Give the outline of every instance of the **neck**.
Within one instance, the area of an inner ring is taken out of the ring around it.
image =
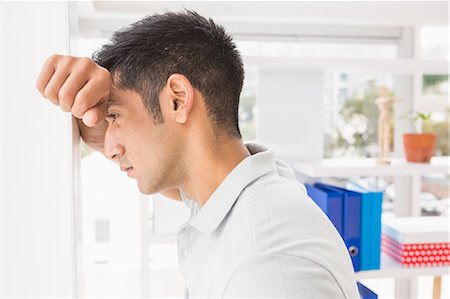
[[[215,140],[215,142],[206,142],[202,144],[198,144],[193,147],[193,152],[189,161],[188,171],[181,187],[184,193],[191,199],[196,201],[200,208],[203,206],[229,173],[243,160],[250,155],[242,140],[237,138],[228,138],[225,140]]]

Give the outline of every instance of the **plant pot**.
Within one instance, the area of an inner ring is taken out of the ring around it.
[[[403,140],[406,157],[406,160],[410,162],[429,163],[434,153],[436,144],[436,134],[403,134]]]

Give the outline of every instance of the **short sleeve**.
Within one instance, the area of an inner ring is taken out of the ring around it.
[[[304,258],[285,255],[272,254],[254,257],[241,264],[229,281],[224,291],[223,298],[328,298],[358,298],[357,294],[346,296],[343,291],[338,282],[325,268],[314,262]]]

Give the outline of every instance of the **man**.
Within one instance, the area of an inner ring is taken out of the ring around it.
[[[36,84],[42,95],[77,118],[83,140],[89,145],[120,165],[120,169],[136,180],[141,192],[145,194],[161,193],[171,198],[184,201],[191,209],[192,219],[180,228],[178,236],[179,266],[186,283],[186,295],[192,298],[262,297],[273,298],[358,298],[354,272],[345,245],[332,224],[306,194],[304,186],[296,182],[292,171],[285,164],[274,160],[273,152],[259,145],[243,143],[238,125],[238,106],[244,75],[241,57],[230,37],[222,27],[192,11],[150,16],[115,34],[110,44],[103,46],[91,59],[54,55],[46,61]]]

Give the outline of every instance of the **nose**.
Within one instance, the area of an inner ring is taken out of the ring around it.
[[[108,125],[108,127],[105,133],[104,140],[104,155],[110,159],[114,161],[118,162],[120,158],[124,155],[125,151],[124,147],[121,143],[117,133],[119,133],[110,125]]]

